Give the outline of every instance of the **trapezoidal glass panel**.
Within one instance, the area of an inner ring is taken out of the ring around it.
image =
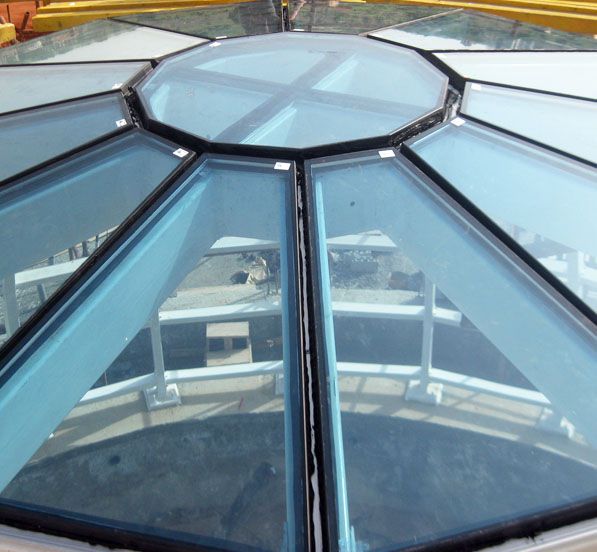
[[[303,148],[387,135],[441,109],[447,88],[447,78],[414,52],[364,38],[333,35],[307,35],[299,33],[280,33],[257,37],[230,39],[165,60],[139,88],[150,118],[214,142],[297,148]]]
[[[104,63],[61,65],[47,65],[12,67],[0,67],[0,82],[2,82],[2,102],[0,102],[0,113],[4,113],[43,105],[100,93],[115,90],[125,89],[128,82],[150,70],[151,64],[142,62],[121,62],[117,63]]]
[[[48,299],[72,273],[76,271],[93,252],[110,237],[116,228],[150,193],[180,167],[183,160],[172,153],[179,147],[140,130],[131,131],[35,173],[0,188],[0,279],[2,286],[0,305],[0,344],[4,341]]]
[[[253,1],[234,4],[204,6],[189,10],[175,10],[135,14],[119,17],[118,20],[144,25],[170,31],[183,33],[212,39],[264,34],[282,31],[281,3],[270,0],[253,0]]]
[[[368,36],[425,50],[556,50],[597,50],[597,39],[587,35],[559,31],[551,28],[528,24],[505,18],[473,11],[457,10],[397,25],[372,32]]]
[[[376,3],[372,4],[323,0],[290,0],[288,7],[290,30],[313,32],[325,32],[351,34],[358,34],[394,24],[415,20],[450,11],[444,7],[438,8],[426,6],[416,6]]]
[[[597,99],[597,52],[540,52],[488,52],[436,53],[437,57],[465,78],[537,90],[577,96],[582,98]]]
[[[33,168],[75,149],[80,148],[89,143],[128,128],[131,124],[129,113],[122,95],[118,92],[99,97],[59,104],[49,107],[30,110],[8,115],[0,116],[0,140],[3,144],[0,154],[0,181],[13,177],[19,173]]]
[[[547,94],[512,89],[505,87],[467,83],[461,109],[462,113],[525,137],[595,163],[597,163],[597,102],[587,101]]]
[[[433,550],[433,541],[597,497],[597,384],[594,377],[597,343],[594,333],[553,300],[552,296],[485,231],[452,206],[450,201],[394,150],[387,150],[381,159],[377,151],[311,162],[306,169],[315,202],[325,349],[331,417],[340,543],[354,541],[354,549],[393,550],[426,544]]]
[[[140,530],[171,539],[222,549],[279,551],[303,549],[302,448],[298,330],[292,216],[294,171],[291,163],[283,164],[288,170],[276,170],[274,161],[209,156],[204,158],[180,179],[119,243],[99,259],[94,272],[53,316],[60,323],[33,336],[27,358],[17,353],[0,372],[0,412],[25,423],[0,425],[0,502],[89,517],[93,523]]]
[[[411,143],[412,150],[492,219],[593,309],[597,309],[597,186],[597,169],[471,122],[457,119],[457,124],[448,124]]]
[[[204,39],[110,20],[97,20],[90,23],[57,32],[7,48],[0,50],[0,65],[97,61],[136,60],[146,60],[155,59],[206,42]],[[68,87],[68,81],[63,84]]]

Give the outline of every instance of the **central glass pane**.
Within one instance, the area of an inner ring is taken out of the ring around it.
[[[239,38],[216,42],[163,62],[140,87],[150,118],[213,142],[296,148],[304,148],[389,135],[442,108],[448,79],[414,52],[359,37],[281,33],[257,37]]]
[[[594,335],[562,309],[534,279],[512,261],[488,237],[434,193],[419,172],[393,150],[315,161],[307,167],[315,197],[325,350],[333,441],[340,548],[350,542],[357,549],[387,550],[430,543],[437,539],[470,531],[597,496],[597,418],[595,368],[597,345]]]
[[[274,162],[211,157],[201,161],[160,206],[104,258],[96,272],[34,339],[28,354],[13,359],[0,375],[6,380],[0,388],[0,414],[25,421],[17,427],[0,426],[0,500],[47,509],[56,515],[76,513],[99,525],[107,523],[193,543],[227,549],[280,550],[285,539],[292,549],[301,549],[302,528],[294,519],[302,519],[301,480],[300,394],[292,232],[287,231],[292,210],[291,170],[274,170]]]

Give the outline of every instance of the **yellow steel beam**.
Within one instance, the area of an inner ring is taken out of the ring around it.
[[[528,23],[542,25],[562,30],[597,35],[597,16],[572,13],[566,13],[549,10],[525,8],[525,9],[498,5],[499,0],[494,0],[493,4],[483,4],[454,0],[400,0],[394,3],[413,5],[419,5],[452,8],[472,9]],[[384,3],[388,0],[368,0],[372,3]]]
[[[462,0],[394,0],[394,3],[440,7],[472,9],[529,23],[543,25],[563,30],[597,35],[597,4],[593,2],[582,2],[578,0],[553,0],[546,2],[535,0],[474,0],[470,2]],[[53,3],[40,9],[38,15],[33,18],[33,29],[37,32],[48,32],[70,27],[97,19],[131,14],[214,5],[233,2],[238,0],[85,0],[79,1],[70,1]],[[383,3],[389,0],[368,0],[374,3],[378,2]]]
[[[162,11],[169,11],[173,9],[182,9],[180,8],[163,8],[142,10],[131,8],[132,9],[112,10],[102,10],[78,12],[71,12],[56,14],[52,13],[48,14],[42,14],[34,16],[32,20],[32,25],[34,32],[52,32],[72,27],[93,21],[99,19],[142,13],[148,13]]]
[[[78,0],[53,2],[38,9],[38,13],[60,13],[65,12],[118,10],[123,9],[164,9],[184,7],[191,7],[214,4],[214,0]],[[518,10],[533,10],[539,13],[563,13],[572,15],[581,14],[597,16],[597,3],[590,3],[580,4],[576,2],[569,2],[563,1],[546,3],[542,0],[497,0],[474,0],[474,6],[477,10],[485,6],[492,9],[496,6],[500,9],[506,7],[514,8]],[[431,4],[436,5],[440,2],[429,2]],[[467,7],[473,4],[466,3]]]
[[[150,9],[157,10],[166,10],[174,8],[189,8],[214,5],[213,0],[104,0],[85,0],[79,1],[75,1],[51,3],[36,10],[38,14],[90,11],[105,11],[134,10],[139,12]],[[233,0],[236,1],[244,1],[242,0]]]
[[[0,25],[0,44],[4,43],[8,43],[16,40],[16,32],[14,24],[10,23],[4,23]]]
[[[547,2],[543,0],[474,0],[475,4],[492,5],[498,5],[502,7],[509,6],[514,8],[538,10],[543,11],[556,12],[575,13],[591,15],[597,15],[597,3],[593,2],[580,3],[576,2],[561,1],[555,2]]]

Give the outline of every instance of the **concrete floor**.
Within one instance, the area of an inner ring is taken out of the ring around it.
[[[279,550],[285,513],[283,399],[275,395],[272,376],[180,384],[182,406],[148,413],[140,393],[75,408],[2,496],[6,498],[187,534],[234,541],[266,550]],[[572,499],[597,490],[597,455],[579,436],[572,440],[534,429],[540,409],[511,401],[446,387],[442,406],[433,406],[403,401],[404,383],[390,379],[343,377],[341,383],[344,440],[351,519],[358,537],[373,548],[427,538],[443,532]]]

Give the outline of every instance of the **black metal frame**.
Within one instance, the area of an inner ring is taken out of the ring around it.
[[[117,522],[107,519],[64,511],[41,506],[35,506],[2,499],[0,503],[0,523],[22,529],[85,542],[94,545],[123,548],[143,552],[162,552],[167,551],[178,552],[264,552],[260,549],[230,541],[224,541],[218,538],[171,531],[163,532],[153,527]]]
[[[422,158],[412,147],[416,142],[446,126],[451,124],[450,120],[442,124],[426,131],[402,144],[401,152],[420,172],[424,174],[455,201],[490,232],[494,238],[506,247],[512,256],[517,257],[523,264],[527,273],[536,275],[553,298],[585,325],[597,332],[597,313],[554,275],[523,247],[517,242],[488,215],[478,207]],[[515,138],[523,142],[531,144],[527,139]],[[577,161],[574,157],[566,154],[572,161]],[[535,147],[543,148],[543,144]]]
[[[113,96],[117,98],[122,108],[124,118],[127,124],[121,127],[117,127],[89,141],[83,143],[58,155],[38,163],[18,173],[16,173],[0,181],[0,189],[3,187],[41,170],[43,170],[78,153],[80,153],[92,147],[130,130],[133,128],[133,121],[126,102],[120,91],[111,91],[91,95],[76,99],[59,102],[55,102],[34,108],[27,108],[0,115],[0,127],[5,117],[23,114],[32,114],[38,111],[43,111],[50,110],[55,107],[77,104],[78,103],[83,104],[87,101],[97,98]]]
[[[337,523],[337,513],[333,443],[330,428],[331,411],[328,396],[328,368],[326,360],[323,321],[321,314],[321,289],[319,279],[319,258],[317,254],[316,217],[315,199],[312,193],[312,186],[307,181],[309,177],[308,171],[309,163],[301,163],[297,166],[300,177],[299,192],[301,199],[300,233],[303,256],[301,266],[303,281],[303,302],[306,310],[303,320],[306,337],[304,364],[309,392],[310,438],[309,442],[311,455],[310,471],[312,475],[311,486],[317,485],[319,515],[321,524],[321,538],[323,550],[337,550],[339,539]]]

